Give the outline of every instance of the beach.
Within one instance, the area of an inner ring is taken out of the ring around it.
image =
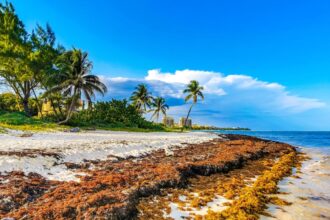
[[[170,154],[171,152],[171,147],[183,147],[188,144],[195,144],[210,141],[218,136],[202,132],[198,133],[165,133],[160,132],[144,133],[105,131],[92,131],[75,133],[67,132],[39,132],[30,137],[19,137],[24,133],[19,131],[11,131],[7,134],[0,134],[0,172],[23,171],[26,175],[30,172],[35,172],[50,180],[68,181],[72,180],[77,181],[76,174],[68,170],[64,164],[67,163],[80,163],[86,160],[104,160],[111,159],[142,156],[156,150],[163,149]]]
[[[328,151],[321,151],[318,149],[309,149],[304,148],[300,150],[306,153],[311,159],[305,162],[302,167],[298,178],[292,177],[288,177],[282,180],[279,184],[280,192],[288,193],[286,194],[278,195],[287,201],[293,203],[289,206],[280,207],[272,205],[267,209],[273,217],[262,217],[261,219],[278,219],[285,219],[290,220],[301,219],[330,219],[330,155]]]
[[[228,205],[241,197],[242,189],[250,189],[265,172],[270,170],[285,156],[296,152],[295,148],[288,144],[235,134],[221,134],[213,132],[153,132],[147,133],[131,132],[98,131],[68,132],[39,132],[32,135],[25,135],[21,132],[11,130],[6,134],[0,134],[0,217],[36,219],[41,216],[51,219],[92,218],[102,217],[111,219],[124,218],[153,219],[189,219],[217,215],[232,205]],[[292,169],[278,184],[279,190],[276,196],[292,205],[267,204],[267,215],[257,214],[262,219],[329,219],[329,193],[327,189],[329,185],[329,158],[323,152],[297,147],[298,152],[302,152],[311,159],[301,161],[301,167]]]
[[[308,131],[287,132],[255,131],[248,132],[244,131],[233,131],[225,132],[221,131],[220,133],[229,133],[250,135],[271,140],[289,143],[297,147],[298,151],[305,153],[310,159],[305,161],[302,165],[300,173],[296,175],[300,177],[293,176],[285,178],[279,183],[279,191],[288,194],[279,194],[280,197],[292,203],[290,206],[280,206],[269,205],[268,211],[273,217],[262,216],[261,219],[284,219],[293,220],[297,219],[301,220],[306,219],[330,219],[330,146],[330,132],[324,131],[319,132],[315,131],[308,132]],[[294,168],[293,173],[297,172]]]
[[[196,1],[38,1],[0,0],[0,220],[271,220],[330,220],[330,111],[329,45],[330,1]]]

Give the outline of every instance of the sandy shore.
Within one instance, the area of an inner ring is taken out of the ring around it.
[[[241,189],[252,184],[270,165],[275,163],[279,155],[293,150],[292,146],[276,142],[271,142],[246,136],[234,135],[219,135],[203,132],[171,133],[152,133],[96,131],[73,133],[66,132],[36,133],[28,137],[21,137],[21,133],[12,131],[7,134],[0,134],[0,217],[20,217],[27,216],[32,219],[41,215],[50,219],[67,219],[79,217],[87,218],[136,215],[136,207],[138,207],[138,219],[162,219],[167,217],[178,219],[192,215],[206,215],[209,210],[220,211],[228,208],[228,203],[238,196]],[[310,156],[311,160],[304,162],[298,174],[294,168],[293,175],[279,182],[279,191],[287,193],[276,195],[280,198],[292,203],[289,207],[269,204],[267,211],[272,217],[261,215],[261,219],[328,219],[330,211],[329,206],[329,179],[330,157],[322,152],[304,149],[303,152]],[[204,206],[192,207],[188,197],[192,200],[205,201]],[[232,184],[237,186],[228,198],[227,191]],[[140,197],[151,196],[139,203]],[[160,190],[165,197],[156,197]],[[188,204],[185,209],[181,209],[184,202]],[[166,191],[167,186],[171,186],[170,190]],[[181,189],[189,183],[188,188]],[[178,195],[178,198],[170,198]]]
[[[330,219],[330,153],[327,148],[322,151],[320,149],[304,148],[300,150],[310,157],[310,159],[304,162],[299,173],[298,174],[294,168],[294,175],[283,179],[279,184],[279,191],[286,193],[277,195],[281,198],[293,204],[289,206],[283,206],[269,205],[268,211],[273,217],[262,216],[262,220],[282,219],[289,220],[307,220]]]
[[[0,173],[4,173],[14,171],[22,171],[26,174],[33,172],[37,173],[50,180],[69,181],[78,181],[77,174],[84,175],[83,173],[76,173],[67,169],[66,163],[80,163],[87,160],[105,160],[111,158],[115,160],[117,157],[124,158],[131,156],[140,156],[163,148],[167,154],[171,154],[171,147],[184,147],[188,144],[196,144],[209,141],[219,136],[203,132],[174,133],[156,132],[151,133],[131,132],[99,131],[94,131],[74,133],[59,132],[45,133],[36,133],[29,137],[20,137],[21,132],[12,131],[7,134],[0,134]]]
[[[89,132],[85,133],[52,133],[36,134],[31,137],[21,138],[10,135],[2,135],[2,152],[2,163],[6,164],[9,168],[0,175],[0,217],[35,219],[126,219],[135,218],[138,212],[137,206],[142,197],[155,195],[165,188],[180,188],[188,185],[190,177],[198,175],[203,176],[218,173],[225,173],[230,170],[241,168],[246,162],[267,156],[273,158],[295,151],[292,146],[281,143],[266,141],[251,137],[235,135],[224,135],[218,136],[207,133],[139,133],[115,132]],[[18,168],[24,172],[15,171],[7,173],[14,168]],[[17,160],[23,160],[17,167]],[[71,181],[68,181],[70,176],[68,172],[72,173]],[[57,175],[64,178],[52,178]],[[30,164],[32,160],[36,164]],[[94,151],[99,152],[93,155]],[[53,161],[47,159],[51,157]],[[48,160],[48,164],[43,160]]]

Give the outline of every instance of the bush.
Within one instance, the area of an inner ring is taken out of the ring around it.
[[[0,94],[0,109],[1,111],[14,112],[18,112],[23,111],[23,107],[21,104],[19,99],[15,94],[11,93],[4,93]],[[34,99],[30,98],[28,103],[31,115],[37,115],[38,113],[37,103]]]
[[[19,104],[19,100],[17,99],[16,95],[15,95],[11,93],[4,93],[0,94],[0,110],[5,111],[20,111],[21,109]]]
[[[113,99],[108,102],[97,102],[91,110],[84,110],[76,114],[74,114],[69,122],[70,125],[75,126],[95,126],[118,127],[127,127],[134,128],[153,129],[162,130],[163,127],[155,124],[146,120],[133,106],[129,104],[127,100],[117,100]]]
[[[10,112],[0,111],[0,123],[11,125],[24,125],[39,124],[37,123],[41,124],[42,122],[31,117],[27,117],[23,112]]]

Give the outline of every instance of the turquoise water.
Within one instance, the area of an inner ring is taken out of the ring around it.
[[[283,142],[288,143],[295,146],[313,148],[326,148],[322,150],[330,150],[330,131],[220,131],[222,130],[214,132],[225,134],[241,134],[248,135],[270,140]]]

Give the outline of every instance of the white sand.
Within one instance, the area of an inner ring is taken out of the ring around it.
[[[108,158],[108,155],[113,155],[121,157],[134,156],[138,156],[149,153],[154,150],[165,149],[169,155],[171,152],[170,148],[174,146],[184,147],[188,144],[195,144],[208,141],[218,137],[217,135],[204,132],[190,132],[186,133],[154,132],[150,133],[130,132],[97,131],[91,132],[69,133],[62,132],[48,133],[37,133],[30,137],[18,137],[16,132],[10,132],[7,134],[0,134],[0,151],[10,152],[15,151],[20,152],[24,150],[36,149],[52,153],[58,153],[61,158],[57,158],[50,156],[37,155],[36,157],[0,156],[0,173],[4,173],[16,170],[25,172],[27,174],[30,172],[35,172],[49,179],[64,181],[78,181],[78,179],[72,171],[66,169],[64,162],[80,163],[86,160],[104,160]]]

